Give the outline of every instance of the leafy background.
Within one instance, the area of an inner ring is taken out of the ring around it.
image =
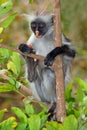
[[[72,67],[72,81],[69,86],[69,88],[67,88],[65,93],[66,95],[67,106],[68,106],[67,114],[74,114],[77,118],[82,115],[80,114],[87,116],[87,86],[87,54],[87,43],[86,45],[87,37],[87,1],[85,0],[84,1],[80,0],[61,0],[61,20],[62,30],[65,35],[72,41],[74,47],[75,47],[77,54]],[[42,9],[46,9],[46,8],[52,12],[53,10],[52,5],[49,0],[48,1],[44,0],[44,3],[43,1],[35,0],[31,1],[27,0],[1,0],[0,3],[1,4],[6,1],[9,1],[10,4],[7,5],[7,8],[3,7],[5,13],[7,10],[7,13],[3,14],[0,10],[0,40],[1,44],[9,45],[13,48],[18,48],[19,43],[25,43],[29,37],[30,35],[29,26],[28,28],[28,23],[22,15],[23,13],[27,13],[30,14],[34,12]],[[23,62],[16,53],[1,48],[0,51],[0,74],[1,74],[3,70],[7,77],[4,77],[4,79],[0,77],[0,81],[1,85],[3,85],[5,89],[3,90],[3,87],[0,86],[0,92],[2,91],[8,91],[15,90],[15,92],[10,92],[0,93],[0,109],[4,110],[0,113],[3,113],[8,111],[3,109],[6,108],[9,110],[9,114],[12,114],[11,110],[11,106],[15,114],[17,115],[16,111],[17,111],[24,116],[22,117],[18,117],[19,119],[23,118],[22,122],[26,122],[26,116],[18,109],[13,107],[14,106],[20,107],[23,108],[24,106],[23,102],[21,100],[21,94],[17,93],[16,91],[19,86],[18,87],[18,82],[22,82],[23,84],[27,85],[27,83],[24,76],[24,64]],[[77,121],[75,117],[71,116],[65,120],[65,125],[63,124],[65,128],[65,129],[69,130],[66,127],[67,121],[68,119],[68,126],[67,124],[68,127],[70,123],[69,121],[71,118],[71,123],[73,123],[73,127],[75,124],[75,127],[70,128],[70,130],[77,127]],[[53,130],[50,126],[50,123],[47,124],[48,129]],[[5,117],[6,120],[8,116],[10,115],[6,114]],[[72,92],[72,87],[76,88]],[[80,119],[79,127],[82,122]],[[15,119],[11,118],[13,119],[9,121],[15,121]],[[38,121],[40,121],[40,117],[38,117]],[[8,76],[10,76],[10,79],[8,79]],[[27,106],[30,108],[31,110],[31,106]],[[31,118],[33,122],[33,117],[31,117]],[[80,130],[86,130],[84,128]],[[73,98],[71,92],[74,96]],[[62,130],[62,126],[60,126]],[[1,6],[0,9],[1,11]],[[33,112],[33,107],[32,110]]]

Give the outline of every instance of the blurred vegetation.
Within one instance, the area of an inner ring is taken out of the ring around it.
[[[77,52],[77,54],[73,64],[72,71],[72,76],[75,80],[76,83],[71,83],[70,87],[66,89],[66,95],[67,107],[68,105],[67,111],[68,115],[73,114],[74,112],[75,117],[71,117],[73,122],[73,118],[74,119],[78,118],[83,115],[85,110],[85,117],[87,120],[87,105],[86,107],[87,101],[87,88],[86,90],[87,83],[86,85],[87,79],[87,55],[86,57],[87,51],[87,43],[86,45],[87,37],[87,0],[61,0],[61,20],[62,30],[65,35],[71,40]],[[46,0],[42,1],[38,0],[30,0],[31,4],[30,5],[29,0],[13,0],[9,0],[11,5],[7,8],[12,10],[8,11],[4,16],[0,11],[0,40],[1,44],[5,43],[4,44],[12,46],[13,48],[17,48],[20,43],[25,43],[29,37],[30,35],[29,26],[28,28],[28,23],[22,16],[23,12],[24,13],[30,14],[39,10],[46,9],[52,12],[53,10],[50,0],[46,1]],[[13,106],[17,106],[17,107],[21,106],[21,108],[25,106],[23,104],[21,101],[21,95],[17,94],[16,91],[18,87],[18,82],[21,82],[26,85],[27,83],[24,79],[24,69],[21,68],[24,64],[16,53],[1,48],[0,51],[0,74],[5,74],[10,77],[10,80],[6,79],[4,79],[0,77],[0,82],[2,82],[2,87],[0,87],[0,92],[7,91],[15,90],[15,92],[5,93],[0,94],[0,109],[7,108],[11,111],[11,107]],[[5,19],[10,17],[10,22],[5,23],[1,22]],[[73,92],[74,97],[72,97],[73,85],[77,89],[77,93]],[[82,78],[84,80],[78,79],[76,81],[75,77],[78,77],[77,76]],[[1,110],[1,116],[3,112],[7,112],[7,110],[3,110],[2,112]],[[7,0],[1,0],[0,3],[4,1],[4,2]],[[11,121],[11,120],[7,119],[6,122]],[[49,127],[50,124],[45,124]],[[12,121],[8,123],[12,124]],[[4,91],[3,88],[3,84],[4,86]],[[15,123],[15,119],[13,119],[14,121]],[[86,82],[82,81],[85,80]],[[3,127],[3,123],[2,126],[0,127]],[[84,130],[84,129],[85,128],[81,129]]]

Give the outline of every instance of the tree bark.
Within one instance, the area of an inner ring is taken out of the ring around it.
[[[56,106],[56,117],[58,122],[63,122],[63,121],[66,116],[65,100],[64,95],[64,77],[63,68],[62,61],[62,57],[57,57],[53,65],[54,71],[55,71],[56,79],[56,101],[57,99]],[[53,4],[54,8],[54,29],[55,41],[54,45],[55,43],[55,47],[60,46],[62,45],[62,41],[61,26],[60,11],[60,1],[58,0],[53,0],[54,6]],[[61,67],[58,67],[59,66]]]

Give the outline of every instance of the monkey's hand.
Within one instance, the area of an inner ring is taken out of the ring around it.
[[[71,49],[68,45],[64,45],[60,47],[57,47],[54,49],[49,53],[47,55],[44,61],[44,64],[48,66],[51,66],[52,65],[54,60],[56,56],[61,55],[65,55],[69,57],[74,58],[76,53],[74,49]]]
[[[33,48],[30,47],[26,44],[23,43],[19,45],[19,50],[24,53],[29,54],[30,53],[34,53]]]
[[[54,53],[53,55],[53,51],[51,51],[51,52],[47,54],[46,58],[44,60],[44,64],[48,66],[52,66],[53,62],[55,58]]]

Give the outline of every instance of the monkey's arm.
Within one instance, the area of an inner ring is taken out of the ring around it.
[[[54,49],[49,53],[47,55],[44,61],[44,64],[48,66],[51,66],[56,56],[61,55],[65,55],[69,57],[74,58],[75,56],[75,50],[70,48],[69,45],[64,45],[60,47],[57,47]]]
[[[30,82],[34,81],[36,77],[36,68],[38,61],[39,60],[34,60],[33,58],[25,56],[22,57],[25,59],[27,70],[28,75],[27,76],[29,77],[27,77]],[[35,50],[34,52],[33,48],[30,47],[26,44],[23,43],[19,45],[19,50],[24,53],[26,54],[35,53]]]

